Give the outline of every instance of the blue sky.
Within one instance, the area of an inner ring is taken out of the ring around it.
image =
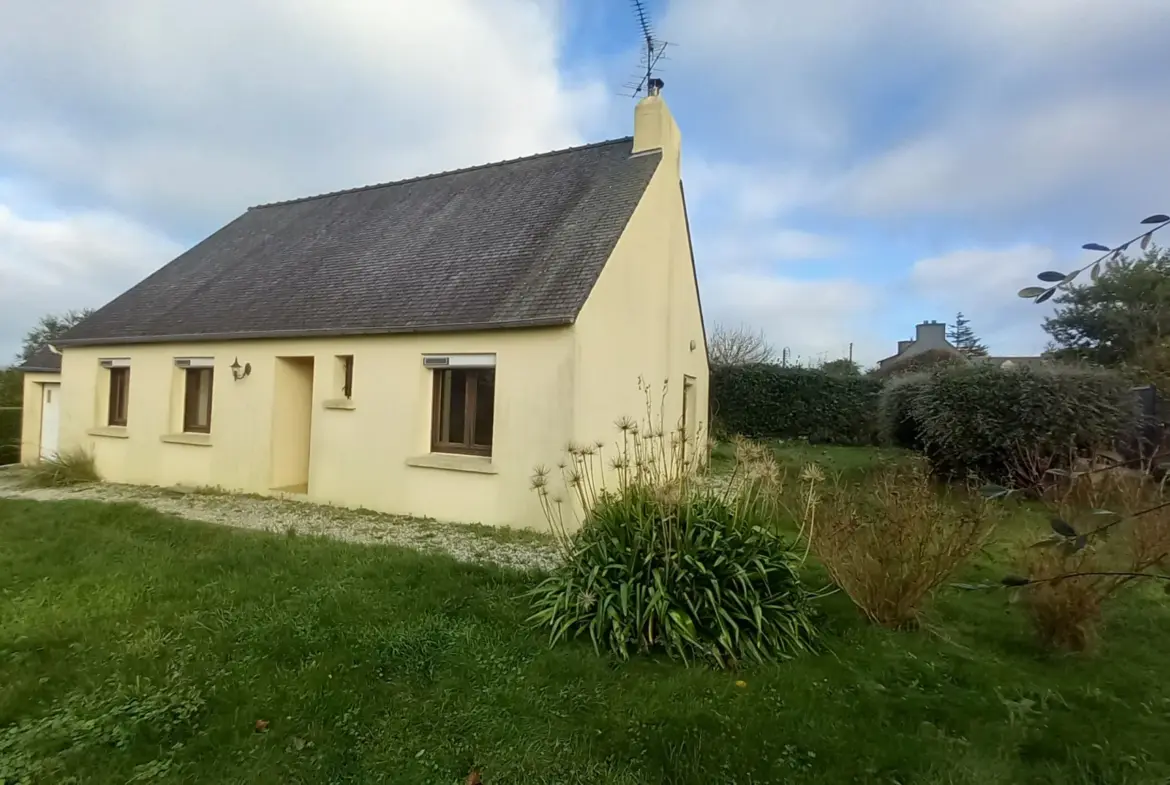
[[[1042,308],[1013,297],[1039,271],[1081,260],[1080,244],[1127,239],[1145,214],[1170,211],[1170,48],[1170,4],[1162,0],[817,0],[655,0],[648,4],[660,34],[677,44],[663,70],[666,97],[684,134],[683,165],[707,321],[764,329],[773,343],[803,358],[834,359],[850,348],[865,363],[884,356],[923,319],[949,321],[961,309],[995,354],[1031,353],[1043,348]],[[633,101],[619,94],[636,67],[638,35],[627,0],[299,0],[235,0],[231,16],[196,0],[11,0],[0,8],[0,356],[14,354],[23,333],[41,313],[104,303],[252,204],[479,163],[632,133]]]

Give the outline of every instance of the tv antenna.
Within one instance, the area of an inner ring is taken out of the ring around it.
[[[635,77],[637,81],[632,80],[624,86],[630,90],[629,97],[636,97],[644,91],[646,95],[654,94],[663,82],[654,76],[656,67],[663,58],[666,50],[672,43],[658,38],[655,33],[643,0],[630,0],[630,4],[640,28],[643,39],[639,73]]]

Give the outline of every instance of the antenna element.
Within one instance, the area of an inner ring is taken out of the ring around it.
[[[628,82],[625,87],[630,90],[629,97],[636,97],[645,90],[645,95],[657,95],[663,85],[663,80],[655,77],[656,67],[663,58],[666,48],[672,44],[655,36],[654,30],[643,0],[630,0],[630,4],[639,27],[643,40],[640,62],[640,70],[636,77],[637,81]]]

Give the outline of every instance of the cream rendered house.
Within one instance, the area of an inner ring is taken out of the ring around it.
[[[567,444],[616,441],[615,419],[645,411],[637,380],[668,386],[664,418],[695,432],[706,418],[708,390],[706,347],[680,172],[680,133],[656,85],[636,107],[634,137],[397,182],[254,207],[95,313],[55,344],[62,358],[60,378],[29,373],[25,400],[41,401],[49,384],[59,382],[59,447],[90,449],[105,480],[135,484],[209,486],[254,493],[297,492],[309,500],[447,520],[518,526],[545,525],[528,480],[535,465],[555,466]],[[41,409],[33,406],[25,426],[23,460],[41,457]]]

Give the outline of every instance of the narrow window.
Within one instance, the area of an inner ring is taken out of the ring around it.
[[[493,432],[495,368],[458,368],[434,371],[433,421],[432,426],[432,451],[491,456]]]
[[[341,378],[341,391],[344,398],[348,399],[352,399],[354,359],[353,355],[338,355],[337,359],[339,363],[339,374]]]
[[[128,398],[130,374],[130,367],[114,367],[109,369],[109,389],[108,426],[126,426],[128,419]]]
[[[213,369],[208,367],[186,368],[183,430],[187,432],[210,433],[212,406]]]

